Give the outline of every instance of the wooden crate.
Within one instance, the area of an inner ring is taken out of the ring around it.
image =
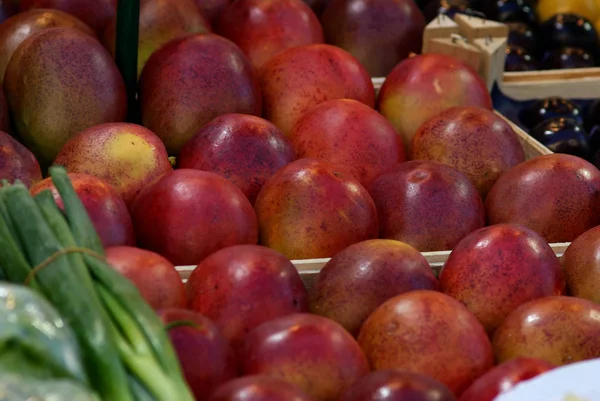
[[[315,277],[321,269],[331,258],[324,258],[322,259],[314,259],[296,260],[292,261],[298,270],[307,288],[311,287]],[[503,118],[512,126],[518,137],[522,145],[528,159],[541,155],[547,154],[551,154],[552,152],[530,136],[516,125],[498,113]],[[436,252],[427,252],[423,253],[433,269],[436,273],[442,268],[451,251],[438,251]],[[180,266],[176,267],[185,283],[193,270],[195,266]],[[557,255],[561,256],[569,243],[560,243],[558,244],[550,244]],[[377,78],[372,80],[377,93],[382,86],[384,79]]]

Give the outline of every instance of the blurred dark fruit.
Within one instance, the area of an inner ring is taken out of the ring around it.
[[[565,47],[572,47],[584,49],[595,55],[599,52],[600,43],[595,29],[592,23],[588,20],[579,15],[573,14],[557,14],[542,24],[538,32],[542,47],[546,50],[556,50]]]
[[[572,155],[587,159],[590,154],[590,146],[588,140],[588,135],[584,128],[575,120],[562,117],[557,117],[545,121],[536,126],[531,133],[532,136],[555,153],[563,153]]]
[[[526,71],[533,71],[538,69],[538,62],[536,58],[530,53],[526,50],[518,46],[514,45],[508,45],[506,49],[505,71],[511,72]]]
[[[524,0],[497,0],[495,1],[489,0],[482,5],[482,11],[486,14],[487,18],[493,20],[501,22],[522,22],[531,26],[535,26],[537,19],[534,9],[530,1]]]
[[[594,57],[584,49],[571,47],[565,47],[548,52],[544,57],[541,64],[541,68],[546,70],[553,69],[563,69],[586,68],[594,67],[596,63]]]
[[[529,107],[520,112],[519,118],[520,122],[528,129],[531,130],[544,121],[554,118],[561,117],[572,119],[576,121],[579,125],[583,125],[583,117],[581,109],[573,102],[563,98],[557,97],[550,97],[538,100]]]
[[[507,24],[509,27],[508,44],[520,47],[527,51],[529,53],[534,55],[538,53],[537,40],[533,30],[530,26],[522,22],[512,22]]]

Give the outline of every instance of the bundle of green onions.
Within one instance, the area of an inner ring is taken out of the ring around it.
[[[82,352],[85,379],[77,378],[90,386],[105,401],[194,401],[193,397],[183,377],[178,360],[162,323],[134,286],[104,261],[104,249],[86,210],[75,192],[63,167],[51,167],[50,174],[54,184],[61,196],[64,207],[64,213],[57,206],[50,191],[45,191],[33,197],[25,186],[17,182],[12,185],[5,182],[0,190],[0,268],[3,279],[15,283],[28,285],[39,292],[52,304],[75,333]]]

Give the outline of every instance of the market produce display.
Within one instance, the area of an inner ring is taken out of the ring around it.
[[[594,67],[600,65],[600,40],[597,29],[600,25],[600,5],[594,0],[441,0],[430,0],[423,9],[428,21],[433,20],[440,12],[452,17],[458,13],[484,18],[508,24],[509,32],[505,70],[511,72],[541,70],[552,70]]]
[[[561,2],[520,0],[433,2],[406,0],[140,0],[139,45],[132,48],[129,72],[121,63],[124,28],[114,0],[24,0],[0,9],[11,16],[0,24],[0,376],[0,401],[485,401],[489,401],[536,376],[576,362],[600,358],[600,101],[554,98],[518,103],[490,91],[480,73],[455,57],[434,53],[420,54],[425,23],[439,13],[468,13],[511,24],[506,68],[515,70],[595,65],[599,49],[595,27],[600,11],[593,0]],[[554,242],[571,243],[559,259]],[[386,76],[382,86],[375,87],[372,76]],[[543,154],[529,136],[549,147]]]

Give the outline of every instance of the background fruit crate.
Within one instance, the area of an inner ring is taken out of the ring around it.
[[[523,147],[525,154],[528,159],[538,156],[552,153],[551,151],[529,135],[519,127],[501,114],[496,112],[502,117],[513,127]],[[314,281],[315,277],[330,258],[315,259],[293,260],[292,262],[299,272],[308,290]],[[446,261],[451,251],[422,252],[432,268],[437,274]],[[196,266],[178,266],[177,270],[185,283]],[[562,255],[569,243],[558,243],[550,245],[559,258]],[[384,78],[374,78],[373,82],[376,92],[381,88]]]
[[[540,71],[514,72],[504,72],[502,82],[498,82],[498,89],[506,96],[517,101],[524,101],[535,100],[550,97],[561,97],[569,99],[595,99],[600,97],[600,68],[583,68],[579,69],[554,70]]]
[[[571,100],[581,109],[584,119],[588,118],[592,106],[595,100],[600,99],[600,68],[582,68],[580,69],[517,72],[505,72],[501,82],[497,82],[492,91],[492,96],[494,107],[501,115],[513,122],[513,126],[519,126],[518,134],[528,134],[521,127],[526,126],[520,122],[520,113],[538,100],[553,97],[557,97]],[[538,145],[545,146],[536,141]]]

